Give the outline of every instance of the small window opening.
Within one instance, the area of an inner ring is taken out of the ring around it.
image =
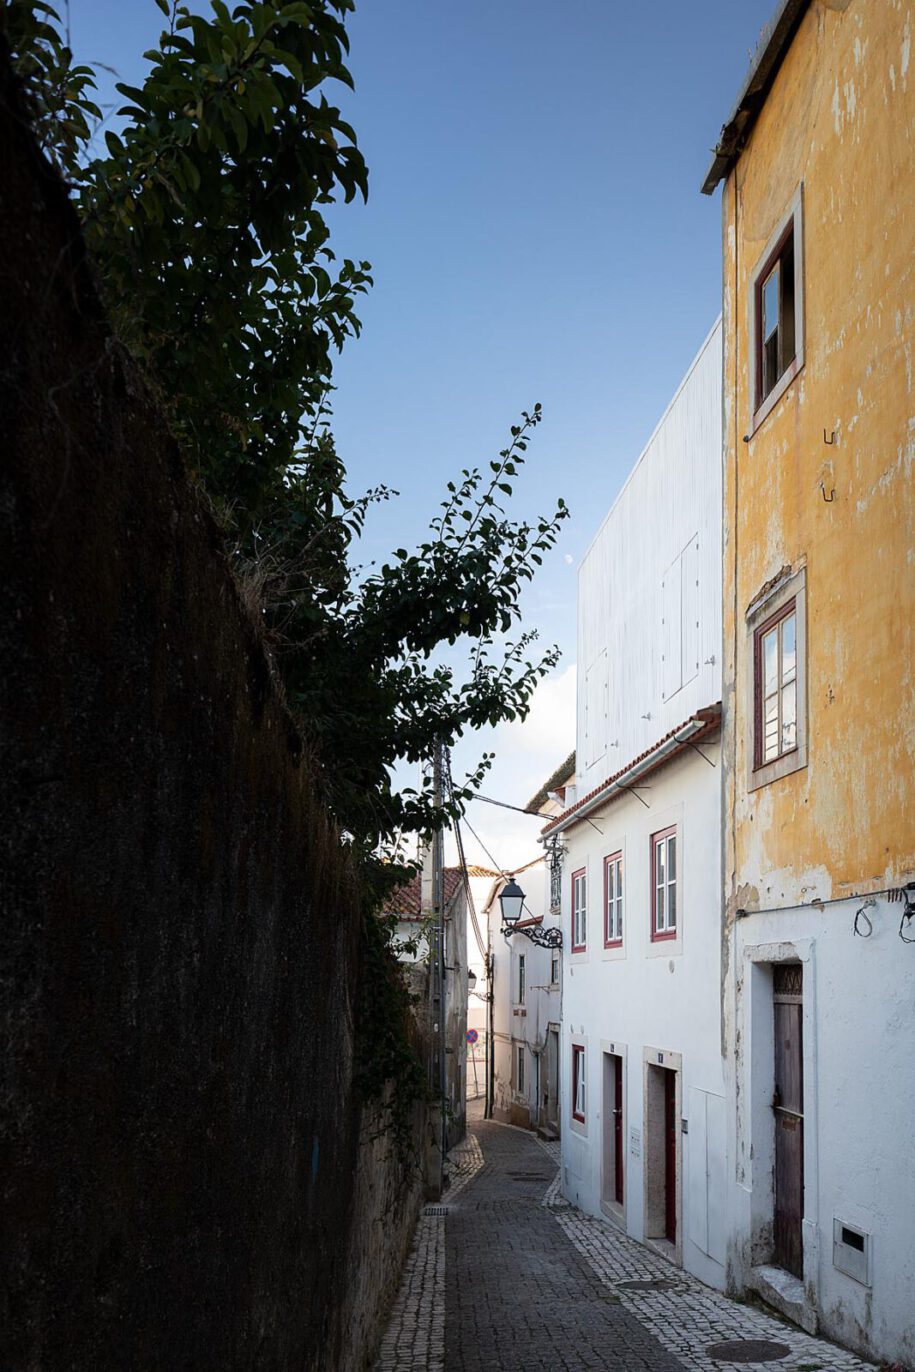
[[[757,383],[757,408],[763,403],[796,357],[794,224],[793,220],[766,270],[757,284],[757,353],[759,360]]]

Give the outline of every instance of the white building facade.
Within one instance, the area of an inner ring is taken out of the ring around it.
[[[561,1112],[563,1190],[568,1199],[595,1216],[603,1216],[713,1286],[726,1285],[726,1123],[721,1024],[721,782],[719,737],[721,688],[721,323],[713,327],[583,560],[579,575],[576,788],[542,838],[564,847],[561,898],[563,948]]]
[[[561,912],[549,910],[548,872],[541,856],[514,874],[526,895],[525,908],[515,933],[503,935],[499,895],[506,881],[494,882],[486,908],[492,957],[494,1040],[493,1118],[529,1129],[539,1129],[548,1137],[559,1137],[560,1082],[561,948],[544,946],[528,937],[526,931],[539,936],[560,928]]]

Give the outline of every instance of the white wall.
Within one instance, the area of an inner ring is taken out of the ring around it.
[[[650,790],[639,792],[651,805],[647,810],[633,795],[622,795],[594,816],[602,835],[583,822],[567,832],[568,851],[564,868],[563,926],[568,943],[571,917],[569,875],[584,866],[588,876],[588,951],[564,954],[562,1069],[562,1141],[564,1194],[588,1213],[614,1219],[636,1238],[645,1238],[645,1106],[646,1052],[653,1063],[659,1051],[680,1072],[680,1118],[687,1120],[689,1132],[681,1137],[679,1261],[709,1284],[724,1286],[726,1245],[723,1211],[715,1206],[725,1190],[725,1119],[720,1017],[720,771],[690,751],[651,777]],[[650,938],[650,835],[675,822],[678,832],[680,903],[678,939],[653,945]],[[624,1059],[624,1212],[604,1203],[610,1180],[605,1174],[604,1131],[613,1128],[603,1097],[603,1053],[612,1051]],[[622,850],[624,865],[624,940],[622,949],[604,949],[601,916],[604,856]],[[587,1107],[584,1125],[572,1118],[571,1063],[574,1042],[586,1047]],[[704,752],[717,764],[718,745],[704,745]]]
[[[561,983],[551,984],[551,951],[538,946],[518,931],[508,939],[500,933],[501,920],[499,902],[496,896],[489,913],[494,962],[495,1081],[494,1086],[494,1114],[497,1119],[535,1129],[539,1122],[538,1081],[542,1091],[543,1077],[539,1076],[536,1059],[540,1059],[540,1073],[546,1073],[546,1049],[549,1024],[559,1025]],[[524,917],[543,916],[543,927],[555,926],[560,921],[549,914],[545,864],[543,859],[520,873],[517,878],[527,897]],[[523,1048],[525,1060],[524,1090],[518,1090],[517,1057],[519,1048]],[[523,1004],[518,999],[520,957],[525,958],[525,995]]]
[[[467,941],[467,964],[476,976],[475,991],[468,994],[467,1028],[476,1030],[478,1037],[476,1045],[467,1045],[466,1079],[468,1100],[486,1097],[487,1038],[488,1034],[488,1007],[485,998],[487,991],[485,954],[479,948],[471,920],[468,914]],[[471,893],[484,946],[487,938],[487,917],[485,910],[493,885],[492,876],[470,876]]]
[[[677,1242],[658,1249],[711,1284],[725,1285],[726,1128],[721,1040],[721,775],[718,743],[705,743],[706,760],[690,749],[647,778],[637,795],[622,793],[564,831],[563,930],[562,1148],[564,1193],[586,1211],[621,1224],[637,1239],[657,1236],[657,1173],[645,1165],[650,1135],[656,1156],[657,1131],[645,1129],[657,1101],[648,1067],[676,1071],[678,1116],[689,1132],[679,1134]],[[706,339],[582,561],[579,578],[578,631],[577,796],[585,797],[698,711],[721,700],[721,329],[718,321]],[[680,918],[676,940],[652,942],[650,935],[651,835],[675,823],[678,829]],[[620,1209],[612,1199],[610,1169],[612,1101],[605,1099],[605,1052],[623,1059],[625,1204]],[[603,911],[604,858],[620,850],[624,858],[624,938],[622,948],[604,948]],[[571,874],[582,867],[587,870],[589,929],[587,951],[571,952]],[[587,1108],[584,1124],[572,1118],[572,1045],[586,1048]]]
[[[584,557],[579,572],[578,617],[577,794],[583,796],[699,709],[721,698],[721,325],[714,326]]]
[[[827,1334],[864,1352],[915,1365],[915,1323],[912,1318],[911,1282],[915,1260],[915,1166],[912,1161],[913,1090],[915,1082],[911,1037],[915,950],[897,937],[903,905],[880,896],[866,912],[874,926],[871,937],[855,937],[854,918],[864,899],[774,913],[752,913],[735,921],[727,999],[731,1149],[735,1162],[731,1202],[733,1230],[730,1255],[733,1280],[738,1287],[751,1280],[753,1265],[768,1262],[771,1245],[773,1124],[771,1108],[773,1069],[770,966],[777,961],[800,960],[803,968],[804,1176],[804,1283],[808,1302]],[[860,1281],[833,1266],[833,1232],[835,1219],[868,1235],[871,1250],[869,1282]],[[785,899],[799,898],[797,877],[784,881]]]

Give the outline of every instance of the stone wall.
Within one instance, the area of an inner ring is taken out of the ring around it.
[[[34,148],[5,65],[0,63],[0,131],[4,169],[0,194],[0,408],[4,427],[0,479],[0,812],[0,1002],[3,1036],[1,1365],[11,1371],[357,1368],[371,1347],[420,1200],[419,1180],[377,1139],[353,1097],[352,1064],[362,945],[358,889],[311,778],[307,753],[279,695],[258,635],[239,602],[217,528],[190,483],[155,402],[106,324],[64,187]]]

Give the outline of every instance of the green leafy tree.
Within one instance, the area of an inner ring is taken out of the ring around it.
[[[394,788],[391,772],[399,760],[417,763],[472,729],[524,716],[537,681],[557,660],[556,650],[529,658],[534,633],[520,631],[519,594],[555,541],[566,507],[534,522],[512,520],[505,507],[541,409],[526,414],[487,471],[469,468],[452,484],[423,544],[366,573],[350,557],[371,505],[394,494],[383,486],[354,500],[328,428],[326,407],[334,355],[359,329],[356,300],[371,284],[369,263],[334,260],[322,208],[333,200],[367,195],[367,172],[352,129],[324,93],[330,82],[350,83],[344,22],[354,0],[245,0],[231,8],[215,0],[206,16],[175,0],[156,0],[167,21],[141,87],[118,86],[126,101],[118,131],[105,134],[105,151],[92,151],[93,73],[74,63],[54,11],[39,0],[5,0],[3,27],[42,142],[70,182],[114,325],[156,388],[191,465],[224,522],[243,594],[263,627],[290,700],[312,744],[331,805],[363,864],[367,882],[381,886],[397,873],[386,861],[404,831],[427,833],[443,821],[426,790]],[[490,759],[487,755],[454,794],[458,809],[478,785]],[[462,644],[467,669],[458,674],[450,663]]]

